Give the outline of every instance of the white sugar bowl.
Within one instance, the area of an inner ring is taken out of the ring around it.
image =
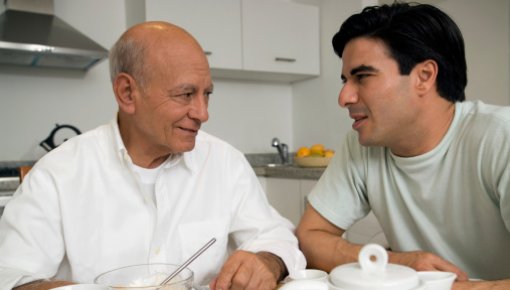
[[[359,263],[352,263],[338,266],[331,271],[329,278],[331,284],[330,288],[350,290],[430,290],[427,286],[428,282],[423,280],[414,269],[402,265],[392,264],[388,264],[388,255],[386,251],[382,246],[375,244],[367,244],[361,250],[358,257]],[[450,290],[456,274],[448,273],[446,280],[444,272],[436,272],[442,274],[441,279],[445,280],[441,289],[446,290]],[[433,290],[439,290],[437,287],[438,281],[434,281],[435,285]]]

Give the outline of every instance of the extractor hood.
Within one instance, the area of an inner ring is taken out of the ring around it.
[[[19,65],[34,67],[49,67],[86,70],[109,55],[107,50],[53,14],[53,0],[11,0],[5,2],[5,11],[0,16],[0,65],[4,64]]]

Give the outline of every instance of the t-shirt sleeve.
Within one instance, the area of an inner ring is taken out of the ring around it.
[[[316,210],[326,219],[338,227],[346,230],[354,223],[368,214],[370,209],[366,193],[366,159],[367,151],[358,142],[356,132],[350,132],[341,146],[337,149],[334,157],[314,188],[308,196],[308,200],[311,205]]]

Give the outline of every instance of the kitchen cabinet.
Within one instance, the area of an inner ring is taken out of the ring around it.
[[[242,29],[244,64],[244,68],[248,70],[284,73],[319,75],[319,16],[317,7],[285,1],[265,0],[242,0],[242,15],[243,25]]]
[[[319,180],[297,179],[276,178],[268,177],[263,177],[259,176],[258,178],[267,195],[269,203],[283,216],[287,218],[296,226],[297,226],[304,212],[307,200],[307,196]],[[366,217],[358,221],[347,230],[344,236],[348,241],[358,244],[377,243],[387,248],[388,244],[387,240],[378,221],[371,211]]]
[[[145,2],[145,20],[163,20],[179,25],[191,33],[200,43],[208,56],[213,78],[256,80],[278,82],[294,82],[320,75],[319,44],[319,10],[317,6],[296,3],[280,0],[150,0]]]
[[[297,226],[304,211],[306,200],[306,196],[317,181],[315,180],[306,180],[281,178],[261,177],[259,175],[259,181],[266,192],[269,203],[283,216],[290,220],[293,224]]]
[[[190,33],[199,41],[207,56],[211,67],[218,69],[240,70],[242,68],[241,45],[241,14],[240,16],[241,2],[238,0],[150,0],[146,2],[146,20],[162,20],[170,22],[180,26],[185,29]]]

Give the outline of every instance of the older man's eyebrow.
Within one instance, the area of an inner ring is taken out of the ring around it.
[[[192,93],[196,91],[196,87],[192,85],[188,84],[182,84],[168,89],[167,92],[170,95],[179,95],[185,93]]]

